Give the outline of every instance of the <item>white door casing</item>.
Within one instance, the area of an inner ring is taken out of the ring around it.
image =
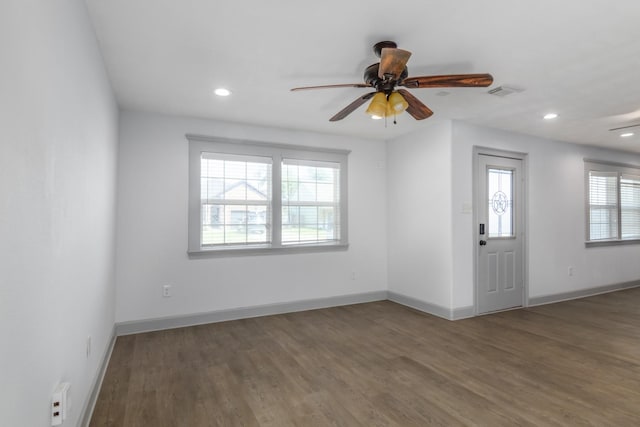
[[[523,159],[484,154],[477,154],[476,184],[476,222],[475,237],[476,251],[476,313],[480,314],[522,306],[524,297],[525,267],[524,246],[525,228]]]

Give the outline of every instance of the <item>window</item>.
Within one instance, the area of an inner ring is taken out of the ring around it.
[[[339,186],[340,164],[331,162],[313,162],[290,159],[282,159],[282,244],[290,244],[333,241],[339,233],[340,227],[339,219],[340,195]]]
[[[512,192],[514,171],[511,169],[500,169],[492,167],[488,169],[487,178],[488,179],[487,186],[488,194],[492,195],[490,200],[488,200],[488,238],[506,238],[514,236],[513,223],[513,196]]]
[[[602,242],[611,243],[640,240],[640,168],[633,166],[589,161],[585,161],[585,171],[587,187],[587,243]]]
[[[186,135],[190,145],[189,156],[190,191],[189,196],[189,253],[233,254],[245,254],[342,249],[347,247],[347,158],[349,151],[240,141],[191,135]]]
[[[620,177],[620,195],[621,217],[621,239],[640,239],[640,169],[636,175],[628,175],[622,174]]]
[[[200,160],[200,182],[201,246],[205,246],[259,243],[267,243],[271,241],[270,229],[266,226],[271,223],[271,158],[230,155],[202,152]]]

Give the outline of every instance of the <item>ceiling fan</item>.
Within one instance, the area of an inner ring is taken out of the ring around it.
[[[486,87],[492,85],[493,77],[489,74],[458,74],[412,77],[408,77],[408,70],[406,64],[412,52],[396,48],[397,44],[392,41],[382,41],[374,45],[373,49],[380,62],[371,65],[364,70],[364,83],[323,85],[291,88],[291,91],[297,91],[315,89],[351,87],[364,88],[372,88],[376,90],[358,98],[331,118],[330,121],[337,121],[343,119],[371,98],[372,100],[366,112],[374,118],[395,116],[406,110],[413,117],[417,120],[422,120],[430,117],[433,113],[430,109],[408,91],[400,87],[411,89],[418,88],[473,87]]]

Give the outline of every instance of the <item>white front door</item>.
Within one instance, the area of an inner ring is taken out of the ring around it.
[[[477,248],[476,310],[478,314],[522,306],[524,291],[524,180],[522,174],[522,159],[482,154],[478,154],[476,207],[477,206],[476,242]]]

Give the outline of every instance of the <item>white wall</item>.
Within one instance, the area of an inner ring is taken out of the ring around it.
[[[114,301],[115,194],[117,135],[117,109],[85,7],[81,0],[9,0],[0,5],[0,211],[0,424],[4,426],[50,426],[50,397],[58,382],[71,381],[70,395],[72,406],[65,426],[76,425],[113,331]],[[85,356],[86,340],[91,335],[93,344],[91,357]]]
[[[211,121],[123,111],[120,120],[117,262],[117,322],[201,313],[229,309],[386,290],[386,207],[385,146],[382,142]],[[350,149],[349,164],[349,251],[308,254],[189,259],[187,253],[188,142],[185,137],[186,133],[292,144]],[[172,285],[173,297],[162,298],[161,287],[166,284]],[[356,280],[351,279],[351,271],[356,271]]]
[[[424,130],[387,142],[388,181],[388,286],[390,291],[448,309],[451,305],[452,272],[451,165],[451,121],[424,122]]]
[[[640,155],[631,154],[560,142],[454,122],[452,143],[453,175],[452,201],[453,211],[453,268],[455,272],[453,286],[453,308],[473,305],[473,245],[477,244],[475,235],[472,215],[461,213],[462,204],[472,202],[472,151],[474,145],[528,153],[528,229],[529,297],[537,297],[569,292],[640,279],[640,246],[633,245],[585,248],[585,213],[584,158],[605,160],[640,165]],[[568,276],[568,266],[574,267],[574,276]]]

